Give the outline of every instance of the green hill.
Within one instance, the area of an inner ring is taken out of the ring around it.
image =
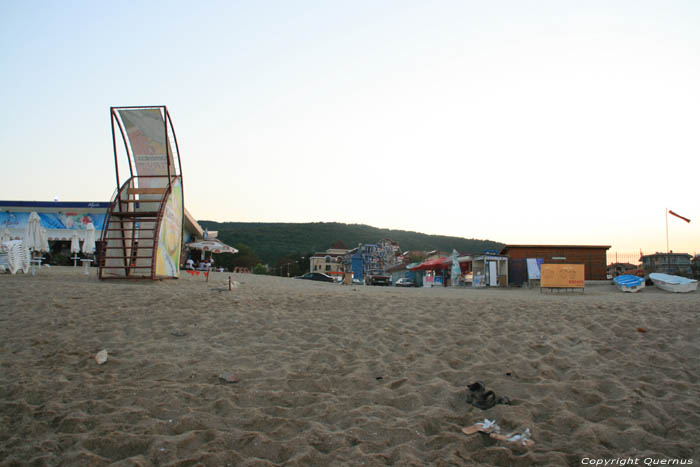
[[[489,240],[481,240],[426,234],[402,230],[382,229],[362,224],[324,223],[258,223],[199,221],[200,225],[210,230],[219,232],[218,237],[225,243],[231,245],[244,244],[250,247],[261,260],[268,264],[274,264],[282,257],[297,253],[303,254],[324,251],[339,240],[349,248],[353,248],[362,243],[374,243],[382,239],[388,238],[398,242],[402,250],[438,250],[450,252],[454,249],[461,253],[479,253],[487,249],[499,250],[504,244]]]

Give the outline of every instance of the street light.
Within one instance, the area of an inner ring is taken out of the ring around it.
[[[280,271],[283,272],[285,266],[287,266],[287,277],[291,276],[290,275],[289,270],[289,265],[293,264],[297,264],[301,261],[293,261],[280,266]],[[306,257],[301,257],[301,260],[304,260],[305,258]]]
[[[283,269],[285,265],[286,267],[287,265],[287,277],[289,277],[290,276],[289,271],[289,265],[294,264],[299,262],[297,261],[293,261],[295,262],[290,262],[283,265],[282,266]]]

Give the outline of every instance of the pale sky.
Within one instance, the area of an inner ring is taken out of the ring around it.
[[[700,252],[700,1],[375,1],[69,2],[0,0],[0,200],[107,201],[116,189],[109,106],[168,105],[180,146],[186,207],[199,220],[251,222],[343,222],[520,244],[565,244],[612,245],[611,252],[630,253],[666,251],[666,207],[692,220],[690,224],[668,216],[670,248],[675,251]]]

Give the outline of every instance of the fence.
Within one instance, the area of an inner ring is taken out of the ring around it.
[[[637,266],[641,264],[640,257],[641,259],[641,253],[625,253],[611,252],[607,252],[607,264],[610,265],[616,263],[624,263],[631,264]]]

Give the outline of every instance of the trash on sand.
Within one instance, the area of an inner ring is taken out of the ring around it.
[[[176,337],[182,337],[187,336],[187,333],[183,331],[179,330],[174,330],[176,331],[172,331],[171,334],[172,335]]]
[[[221,381],[227,383],[235,383],[239,382],[239,378],[237,373],[224,372],[218,376]]]
[[[490,433],[496,431],[500,431],[500,427],[495,423],[495,420],[484,419],[482,422],[478,422],[471,426],[462,429],[463,433],[469,435],[473,434],[477,432]]]
[[[526,428],[521,434],[516,431],[506,435],[503,435],[499,433],[491,433],[490,436],[495,439],[515,444],[521,445],[524,447],[529,447],[534,446],[534,442],[531,438],[531,433],[529,428]]]
[[[647,331],[647,329],[642,327],[639,327],[638,329],[637,327],[637,331],[641,333],[646,333]]]
[[[108,353],[106,349],[103,349],[95,355],[95,361],[100,365],[104,364],[108,359]]]
[[[478,408],[485,410],[489,409],[498,404],[502,404],[511,405],[511,399],[505,396],[498,396],[491,390],[487,391],[482,381],[478,381],[469,385],[468,386],[469,392],[466,398],[466,402],[471,404]]]
[[[528,448],[534,446],[535,442],[531,438],[531,432],[529,428],[526,428],[523,432],[514,431],[506,435],[501,434],[499,425],[495,424],[495,420],[484,419],[482,422],[478,422],[468,427],[463,428],[461,431],[467,435],[471,435],[478,432],[489,434],[490,437],[494,439],[522,446]]]

